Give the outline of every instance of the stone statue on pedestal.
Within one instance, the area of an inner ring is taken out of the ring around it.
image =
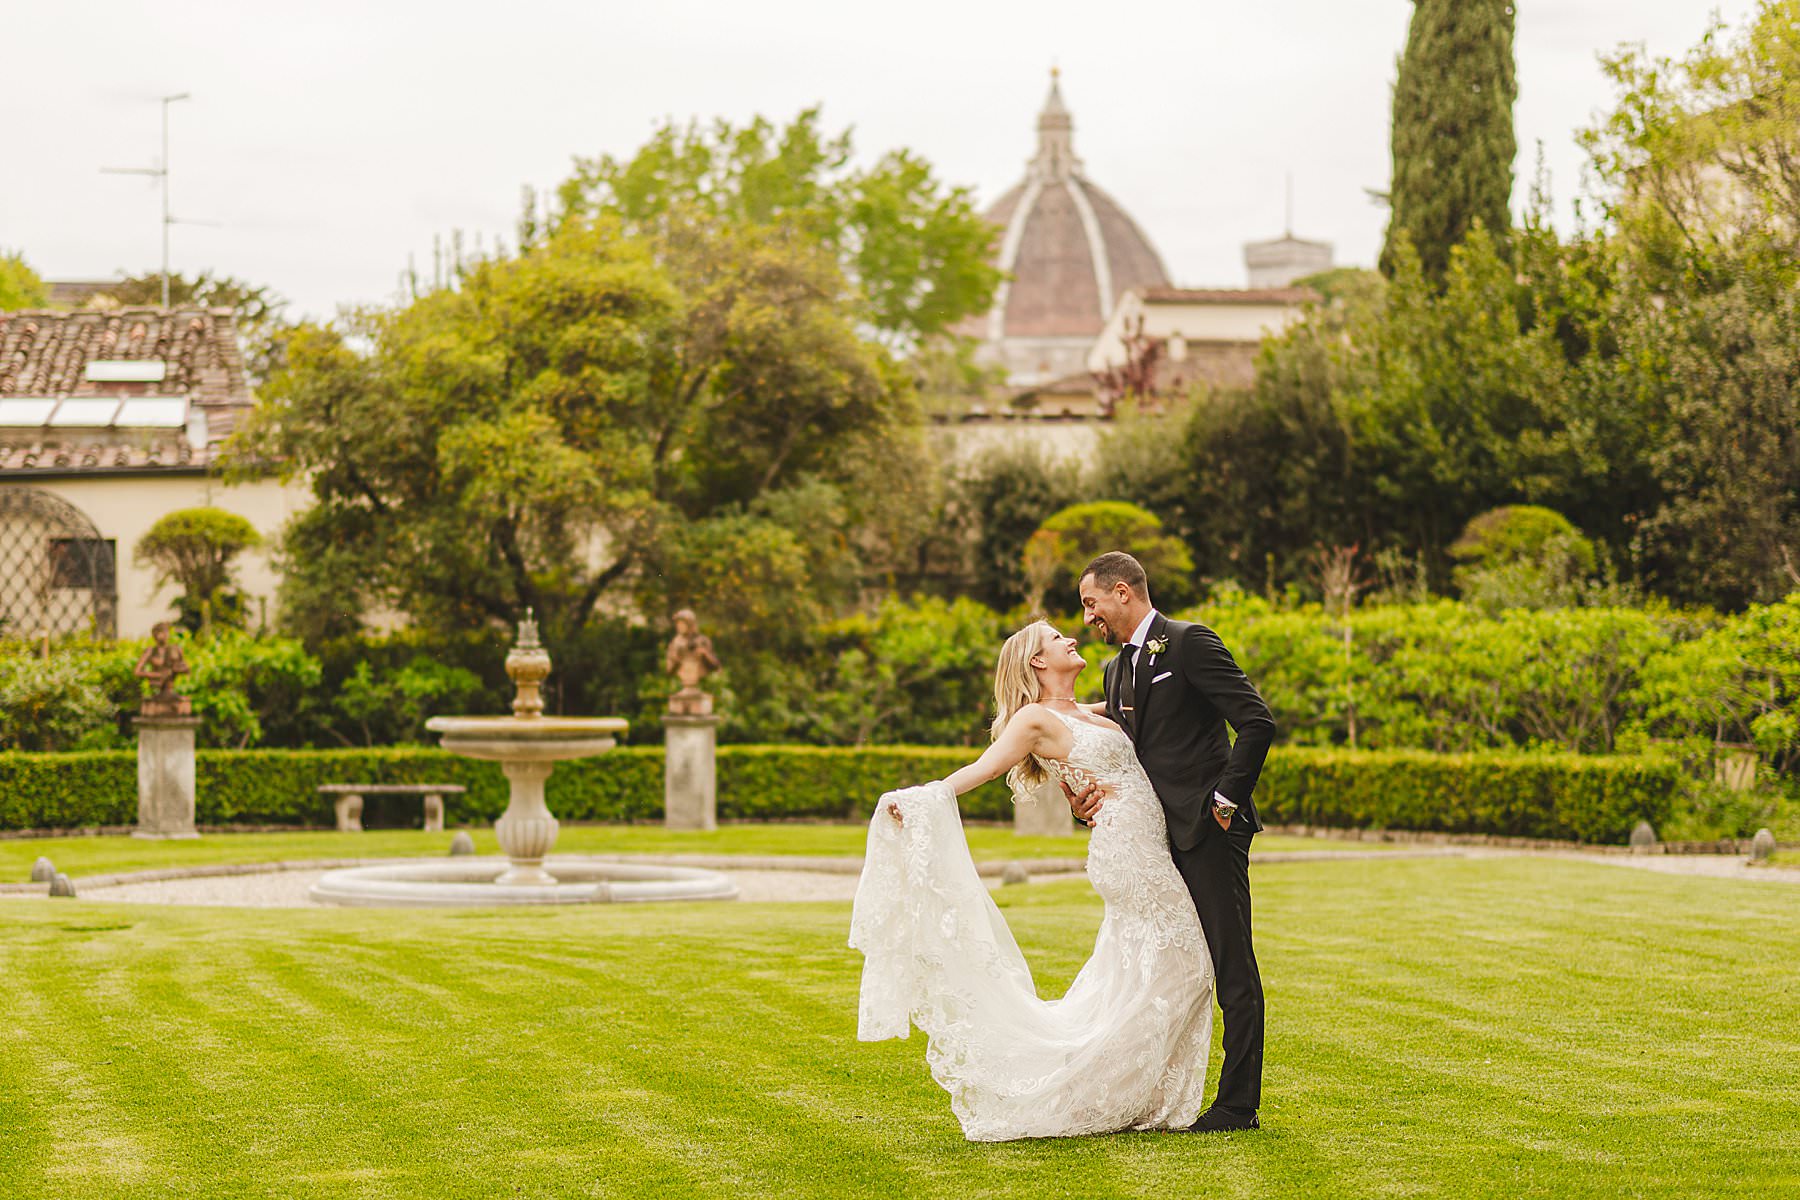
[[[173,692],[174,679],[190,670],[180,647],[171,641],[169,622],[158,622],[152,629],[153,640],[134,668],[134,675],[149,680],[157,691],[143,699],[134,722],[138,737],[138,822],[132,836],[150,838],[195,838],[195,733],[201,721],[192,715],[190,698]]]
[[[153,644],[147,648],[134,668],[134,675],[148,680],[158,690],[141,701],[139,715],[149,717],[191,716],[191,702],[187,697],[173,692],[175,678],[190,671],[182,650],[170,640],[171,627],[169,621],[155,623],[152,629]]]
[[[669,700],[668,711],[673,714],[697,716],[712,714],[714,698],[698,686],[706,676],[721,668],[709,637],[700,633],[696,614],[691,609],[682,609],[674,615],[676,634],[667,647],[665,664],[667,672],[676,676],[681,687]]]
[[[710,639],[700,632],[695,612],[685,608],[674,615],[676,633],[666,651],[666,670],[677,678],[681,688],[670,697],[664,722],[665,742],[665,826],[670,829],[709,830],[717,828],[716,728],[721,718],[714,714],[714,698],[699,686],[706,676],[721,668]]]

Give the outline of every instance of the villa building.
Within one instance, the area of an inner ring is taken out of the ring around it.
[[[270,479],[228,487],[217,472],[220,447],[253,407],[232,313],[224,309],[115,309],[0,311],[0,636],[145,636],[154,622],[173,617],[176,593],[133,559],[137,543],[159,517],[180,509],[208,505],[239,513],[267,539],[310,500],[305,488]],[[236,572],[254,613],[272,613],[276,581],[268,548],[245,553]]]

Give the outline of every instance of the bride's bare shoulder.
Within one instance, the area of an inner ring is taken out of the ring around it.
[[[1030,732],[1035,738],[1060,745],[1071,737],[1068,727],[1050,706],[1037,702],[1023,705],[1014,716],[1013,721],[1019,723],[1020,728]]]

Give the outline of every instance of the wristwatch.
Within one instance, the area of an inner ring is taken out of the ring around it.
[[[1228,820],[1235,814],[1239,806],[1234,802],[1216,791],[1213,800],[1213,805],[1215,812],[1223,816]]]

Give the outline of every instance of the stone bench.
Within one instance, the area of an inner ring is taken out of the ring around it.
[[[337,830],[363,832],[362,817],[364,797],[374,795],[418,795],[424,797],[424,831],[441,832],[444,828],[443,795],[463,794],[467,790],[464,786],[451,784],[373,784],[348,783],[321,785],[317,790],[322,794],[333,796]]]

